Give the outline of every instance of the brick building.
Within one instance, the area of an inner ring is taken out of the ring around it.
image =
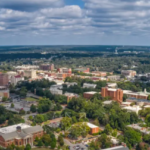
[[[90,129],[90,134],[94,134],[99,133],[100,129],[99,127],[93,124],[89,123],[87,123],[87,125]]]
[[[54,64],[43,64],[39,66],[41,67],[40,68],[41,70],[52,71],[54,70]]]
[[[29,144],[32,146],[33,146],[33,143],[36,137],[40,137],[39,138],[43,136],[44,132],[43,133],[43,128],[40,126],[30,126],[26,124],[17,124],[19,125],[15,125],[6,127],[0,129],[0,146],[2,147],[6,147],[13,144],[17,146],[21,146]]]
[[[87,99],[91,99],[94,95],[98,93],[98,92],[92,91],[90,92],[85,92],[83,93],[83,97]],[[100,94],[101,93],[99,93],[99,94]]]
[[[57,72],[58,70],[58,73],[61,73],[72,74],[72,69],[70,68],[58,68]]]
[[[119,89],[116,89],[104,87],[103,89],[102,87],[101,93],[102,97],[107,97],[107,96],[111,97],[111,99],[120,103],[123,101],[123,90]]]
[[[76,71],[86,73],[90,73],[90,68],[78,67],[80,68],[73,69]]]
[[[9,81],[9,78],[7,74],[0,74],[0,86],[4,86],[8,85]]]

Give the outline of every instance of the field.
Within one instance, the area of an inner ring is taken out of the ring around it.
[[[28,97],[24,100],[32,102],[33,101],[37,101],[37,99],[30,97]]]

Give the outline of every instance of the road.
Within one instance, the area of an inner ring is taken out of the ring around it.
[[[85,145],[81,143],[77,144],[72,144],[69,140],[65,139],[64,140],[65,144],[69,146],[70,148],[70,150],[88,150],[88,149]]]

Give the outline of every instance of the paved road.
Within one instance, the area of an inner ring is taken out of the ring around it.
[[[70,148],[70,150],[88,150],[88,149],[85,145],[81,143],[77,144],[72,144],[69,140],[65,139],[64,140],[65,144],[69,146]]]

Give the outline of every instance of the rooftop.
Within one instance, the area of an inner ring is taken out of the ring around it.
[[[98,128],[96,127],[100,128],[99,127],[93,124],[89,123],[87,123],[87,127],[88,126],[91,128]]]
[[[129,148],[127,147],[121,146],[117,146],[115,147],[103,149],[101,150],[129,150]]]
[[[14,125],[2,128],[0,128],[0,133],[6,134],[9,133],[16,131],[16,127],[19,126],[22,128],[20,129],[25,129],[30,127],[32,127],[26,124],[22,123],[20,124]]]

